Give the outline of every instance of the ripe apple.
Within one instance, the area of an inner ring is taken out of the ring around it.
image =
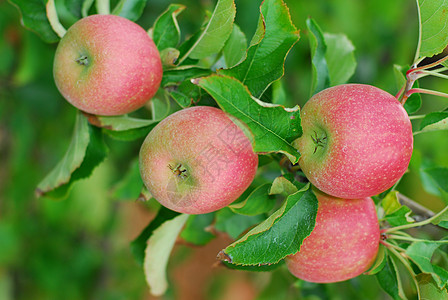
[[[357,276],[366,271],[375,260],[378,250],[380,238],[379,225],[373,200],[369,198],[348,200],[332,197],[319,191],[315,191],[319,203],[315,227],[311,234],[304,240],[299,252],[286,258],[287,267],[292,274],[299,278],[310,282],[325,283],[343,281]]]
[[[398,100],[383,90],[369,85],[355,84],[346,84],[328,88],[313,96],[303,107],[301,114],[303,133],[293,144],[301,154],[299,165],[310,182],[320,190],[332,196],[349,199],[368,197],[378,194],[393,186],[406,171],[412,154],[413,146],[413,139],[411,123],[407,114]]]
[[[145,139],[140,151],[140,170],[143,181],[154,198],[166,207],[178,212],[190,214],[201,214],[215,211],[226,206],[238,198],[247,188],[254,178],[258,164],[258,156],[254,153],[251,142],[240,127],[236,125],[229,115],[216,108],[203,106],[198,106],[181,110],[169,116],[156,125]]]
[[[55,55],[53,69],[56,86],[64,97],[74,106],[81,110],[92,114],[105,115],[115,115],[126,114],[139,108],[156,93],[162,79],[162,66],[159,53],[154,43],[145,30],[135,23],[123,17],[112,15],[92,15],[80,20],[70,27],[58,45]]]

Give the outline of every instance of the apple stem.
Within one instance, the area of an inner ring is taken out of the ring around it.
[[[60,22],[58,17],[56,8],[54,0],[48,0],[48,1],[46,5],[46,14],[50,24],[55,33],[61,38],[65,35],[66,31],[67,31]]]
[[[447,210],[448,212],[448,206],[445,207],[445,208],[438,213],[433,216],[432,217],[422,221],[409,224],[407,224],[386,229],[383,231],[387,234],[388,233],[395,232],[400,230],[423,226],[431,223],[446,212]]]
[[[111,14],[110,13],[110,0],[96,0],[96,6],[98,14],[105,15]]]

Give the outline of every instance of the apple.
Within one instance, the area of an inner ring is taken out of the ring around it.
[[[159,53],[154,43],[143,28],[128,19],[113,15],[92,15],[78,21],[69,28],[57,47],[54,60],[53,72],[56,85],[60,92],[67,101],[77,108],[87,113],[101,115],[119,115],[131,112],[141,107],[154,96],[160,84],[162,76],[162,66]]]
[[[153,197],[165,207],[178,212],[190,214],[201,214],[215,211],[228,205],[235,200],[248,188],[255,176],[258,164],[258,157],[254,152],[250,139],[245,134],[246,129],[240,122],[221,110],[213,107],[198,106],[181,110],[169,116],[163,120],[152,129],[144,141],[140,151],[140,172],[144,183]]]
[[[379,225],[373,200],[369,197],[365,198],[349,200],[332,197],[319,191],[315,191],[319,203],[315,227],[311,234],[304,240],[299,252],[286,258],[287,267],[293,275],[306,281],[320,283],[328,283],[342,281],[358,276],[367,270],[375,260],[379,248],[380,236]]]
[[[380,193],[391,187],[400,179],[407,169],[413,150],[413,137],[411,123],[405,110],[398,100],[387,92],[373,86],[360,84],[345,84],[326,89],[318,93],[305,103],[301,112],[303,135],[292,143],[301,153],[299,165],[310,182],[320,190],[332,196],[349,199],[369,197]]]

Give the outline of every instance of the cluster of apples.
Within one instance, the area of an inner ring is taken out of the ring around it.
[[[315,229],[304,241],[299,252],[287,258],[287,264],[291,273],[304,280],[315,282],[332,282],[345,280],[359,275],[371,265],[377,254],[380,236],[375,206],[370,197],[391,188],[406,171],[412,153],[413,143],[411,123],[401,104],[392,95],[369,85],[347,84],[326,89],[312,97],[304,106],[301,112],[303,135],[292,144],[301,152],[299,164],[305,175],[314,186],[319,205]],[[140,170],[143,181],[153,197],[163,205],[175,211],[190,214],[201,214],[215,211],[232,203],[248,188],[255,176],[259,157],[254,153],[250,136],[245,125],[219,109],[206,106],[197,106],[178,111],[164,119],[148,134],[140,150]],[[62,95],[73,105],[84,112],[103,116],[126,114],[143,106],[159,89],[163,71],[159,53],[154,43],[142,27],[124,18],[110,15],[93,15],[80,20],[69,29],[57,48],[54,65],[55,82]]]

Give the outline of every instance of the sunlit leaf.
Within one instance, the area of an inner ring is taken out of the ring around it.
[[[331,86],[343,84],[347,82],[351,77],[354,73],[357,65],[354,53],[355,48],[350,40],[343,34],[336,34],[324,33],[324,38],[327,49],[325,55],[326,60],[329,73],[330,82]]]
[[[422,0],[418,0],[418,4],[420,12],[421,20],[420,29],[421,27],[421,36],[420,57],[431,57],[434,55],[441,53],[448,43],[448,2],[445,0],[434,0],[428,1]]]
[[[284,62],[288,53],[294,44],[298,41],[299,37],[298,31],[291,21],[288,9],[282,0],[265,0],[261,6],[261,12],[259,24],[255,35],[247,52],[246,58],[240,63],[230,69],[218,70],[219,73],[237,78],[246,86],[254,97],[260,97],[270,84],[283,76],[284,72]]]
[[[150,288],[151,295],[160,296],[164,294],[169,286],[166,277],[166,269],[169,257],[177,237],[189,216],[186,214],[182,214],[170,220],[166,221],[154,231],[148,241],[148,244],[145,251],[144,268],[146,280]]]
[[[302,192],[298,192],[289,196],[282,207],[274,213],[267,219],[251,230],[241,238],[220,252],[220,259],[233,264],[242,265],[267,265],[277,263],[287,256],[298,252],[303,241],[310,234],[314,228],[318,205],[316,195],[309,189]]]
[[[287,109],[281,106],[254,100],[251,96],[247,88],[237,80],[231,77],[216,75],[198,79],[197,84],[209,93],[213,97],[223,110],[236,117],[247,125],[254,136],[255,142],[254,151],[262,153],[279,152],[286,154],[293,162],[297,162],[299,157],[299,152],[290,143],[301,135],[302,131],[300,124],[300,114],[298,105],[292,109]]]
[[[326,59],[327,46],[325,41],[324,36],[320,28],[317,24],[313,19],[308,18],[306,21],[307,27],[309,31],[309,38],[311,51],[312,61],[312,82],[311,91],[312,95],[313,95],[329,87],[330,85],[330,76]]]
[[[187,57],[194,59],[200,59],[219,52],[223,47],[226,41],[229,37],[231,33],[236,12],[235,4],[233,0],[218,0],[212,15],[210,19],[200,33],[189,50],[181,60]]]

